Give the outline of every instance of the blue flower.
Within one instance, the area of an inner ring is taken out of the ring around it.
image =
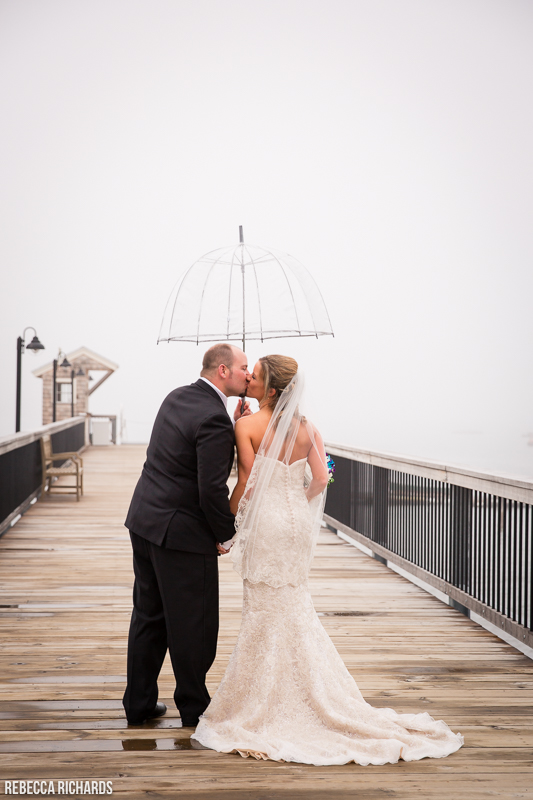
[[[335,463],[332,458],[328,453],[326,453],[327,461],[327,467],[329,475],[328,484],[327,483],[328,486],[332,483],[334,482],[333,474],[335,471]]]

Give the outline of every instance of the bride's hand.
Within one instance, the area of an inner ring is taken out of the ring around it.
[[[219,554],[226,554],[230,551],[233,544],[234,537],[232,537],[232,538],[222,543],[218,542],[217,543],[217,548],[219,552]]]

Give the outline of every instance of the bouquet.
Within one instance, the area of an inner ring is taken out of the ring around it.
[[[327,466],[329,477],[327,487],[335,481],[333,475],[335,472],[335,463],[330,455],[326,453],[327,462]]]

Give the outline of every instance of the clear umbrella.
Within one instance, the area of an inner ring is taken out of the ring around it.
[[[201,257],[180,277],[167,302],[159,334],[158,341],[187,341],[197,343],[215,341],[241,342],[244,350],[248,340],[261,340],[276,338],[333,335],[330,319],[322,296],[315,281],[305,267],[290,255],[244,243],[241,225],[239,245],[217,249]]]

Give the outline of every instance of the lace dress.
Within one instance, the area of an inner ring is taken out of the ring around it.
[[[245,578],[242,621],[239,636],[224,677],[208,708],[200,720],[193,738],[209,749],[271,760],[323,765],[353,762],[364,765],[416,760],[426,757],[445,757],[461,747],[464,737],[452,732],[444,722],[434,720],[428,713],[400,714],[389,708],[375,709],[364,699],[316,614],[308,588],[311,511],[304,492],[305,459],[287,466],[278,461],[270,483],[268,501],[264,507],[256,530],[253,562],[246,565],[245,552],[246,531],[239,530],[234,546],[236,567]]]

